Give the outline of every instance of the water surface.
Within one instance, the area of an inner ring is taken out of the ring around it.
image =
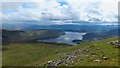
[[[85,36],[86,33],[72,32],[65,32],[65,35],[63,35],[59,37],[51,39],[41,40],[38,41],[46,42],[50,42],[63,43],[72,45],[76,45],[77,44],[71,41],[76,40],[82,40],[84,34]]]

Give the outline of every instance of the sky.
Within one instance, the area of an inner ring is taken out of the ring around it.
[[[0,17],[2,17],[2,19],[0,21],[2,21],[2,23],[12,23],[12,25],[15,21],[15,24],[20,23],[26,22],[31,23],[29,22],[36,23],[41,25],[48,24],[61,24],[70,23],[74,23],[74,21],[77,21],[79,23],[84,21],[87,22],[98,22],[102,23],[107,22],[117,22],[118,20],[118,4],[119,0],[19,0],[21,1],[13,0],[2,0],[2,2],[0,4],[1,5],[0,8],[3,8],[1,9],[0,10]]]

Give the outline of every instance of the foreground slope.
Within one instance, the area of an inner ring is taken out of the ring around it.
[[[65,66],[69,65],[67,66],[118,66],[118,50],[120,50],[107,42],[109,42],[114,41],[119,39],[117,38],[110,38],[108,39],[102,40],[94,42],[88,43],[78,44],[80,45],[75,46],[71,46],[63,44],[44,43],[12,43],[5,46],[3,46],[3,66],[35,66],[37,63],[40,66],[47,66],[49,65],[48,62],[56,62],[56,63],[60,61],[64,63],[62,63],[57,66],[61,66],[61,65]],[[65,58],[69,56],[74,58],[66,60]],[[103,59],[102,56],[106,57],[108,59]],[[77,51],[77,55],[76,53]]]

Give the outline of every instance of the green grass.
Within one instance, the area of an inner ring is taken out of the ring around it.
[[[35,64],[39,64],[37,65],[41,66],[48,62],[47,61],[51,60],[55,60],[60,59],[60,56],[64,57],[66,53],[71,52],[72,52],[81,48],[87,49],[91,50],[97,54],[99,56],[92,58],[95,59],[100,59],[101,61],[101,63],[97,62],[94,62],[89,59],[91,58],[83,57],[85,59],[81,62],[79,62],[79,61],[75,63],[73,63],[73,65],[78,66],[118,66],[118,50],[120,49],[116,48],[115,48],[109,44],[108,43],[108,42],[113,40],[117,40],[119,38],[109,38],[111,39],[107,39],[103,40],[90,43],[86,43],[80,44],[76,46],[70,46],[63,44],[53,44],[37,43],[17,43],[5,45],[3,46],[3,50],[2,54],[3,58],[2,57],[3,65],[4,66],[34,66]],[[104,60],[100,58],[103,54],[109,58],[108,60]],[[90,53],[88,52],[83,52],[83,54],[90,55]],[[89,48],[89,46],[93,46],[92,45],[96,46],[93,48]],[[100,50],[96,50],[96,48],[100,48]],[[76,57],[76,59],[80,58],[82,57]],[[58,52],[56,55],[55,52]]]
[[[2,65],[2,45],[0,43],[0,68]]]
[[[118,48],[115,48],[109,44],[107,43],[112,40],[116,40],[116,38],[112,38],[112,39],[103,40],[98,42],[95,42],[90,44],[86,44],[85,47],[83,44],[81,47],[86,49],[90,49],[91,50],[98,55],[98,56],[93,59],[101,60],[101,63],[90,61],[90,59],[88,58],[84,58],[87,59],[83,62],[85,63],[78,63],[74,65],[78,65],[89,66],[118,66]],[[102,60],[101,57],[101,55],[104,55],[108,57],[109,58],[111,59],[106,60]],[[96,46],[93,48],[88,48],[87,46],[91,46],[92,45]],[[100,50],[96,50],[96,48],[100,48]],[[90,55],[89,53],[85,53],[85,54]]]
[[[21,66],[25,65],[23,66],[33,65],[39,62],[41,66],[43,62],[48,61],[47,59],[51,58],[51,56],[54,56],[55,52],[57,52],[61,51],[61,52],[67,48],[71,47],[70,46],[66,46],[60,45],[56,46],[58,45],[47,44],[47,45],[43,43],[18,43],[20,44],[16,43],[15,44],[11,44],[4,46],[3,47],[4,51],[3,52],[3,59],[2,57],[3,61],[3,66],[7,66],[12,65],[17,66]],[[39,60],[41,61],[38,61]]]

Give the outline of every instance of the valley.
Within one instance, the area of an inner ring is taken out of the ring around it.
[[[118,40],[119,34],[117,27],[113,25],[114,26],[105,26],[104,24],[104,29],[102,25],[99,25],[99,29],[98,27],[97,29],[98,25],[95,27],[90,27],[93,25],[84,25],[83,27],[79,26],[79,29],[76,29],[72,28],[68,30],[65,30],[68,28],[62,28],[61,25],[55,28],[49,29],[38,29],[20,30],[13,30],[1,29],[2,33],[2,44],[3,42],[2,51],[2,56],[3,66],[40,66],[44,67],[53,66],[111,66],[115,67],[119,65],[118,63],[119,61],[118,54],[119,48],[119,44],[114,43],[114,44],[111,45],[110,42]],[[76,25],[74,25],[70,27],[74,27]],[[77,24],[76,28],[78,26]]]

